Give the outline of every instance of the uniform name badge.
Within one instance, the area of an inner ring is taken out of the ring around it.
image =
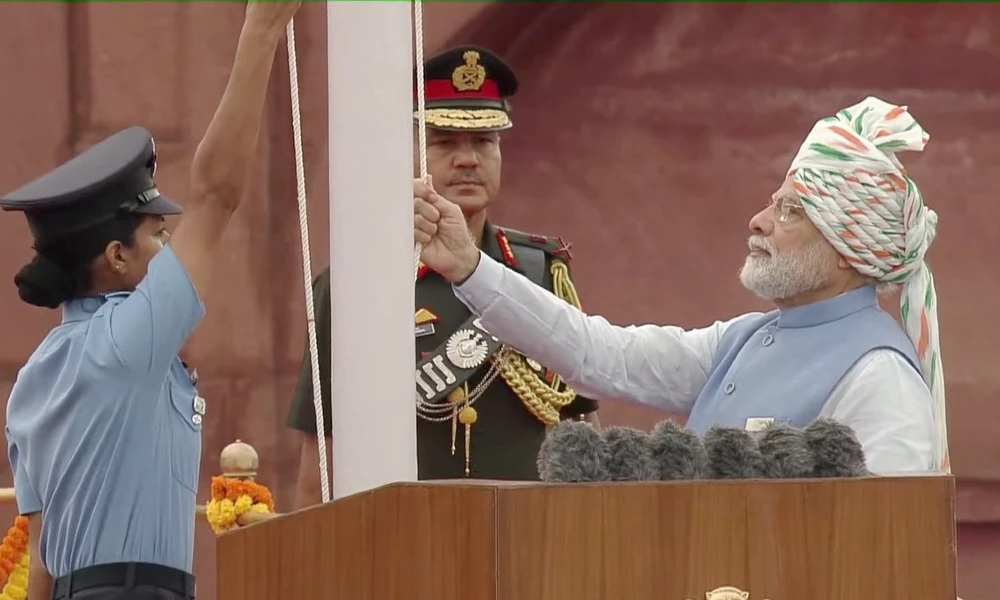
[[[758,432],[762,431],[775,422],[773,418],[747,418],[745,426],[745,430],[749,432]]]

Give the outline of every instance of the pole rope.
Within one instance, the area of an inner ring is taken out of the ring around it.
[[[424,80],[424,52],[422,0],[413,0],[413,14],[415,47],[416,85],[415,91],[417,102],[417,129],[420,179],[426,182],[428,181],[427,165],[425,99]],[[422,248],[420,244],[416,242],[414,250],[414,280],[419,275],[420,257]]]
[[[302,141],[298,80],[294,27],[294,21],[290,21],[286,28],[294,151],[300,236],[302,248],[303,264],[303,277],[307,322],[307,330],[311,367],[313,400],[316,427],[322,501],[326,504],[331,498],[321,388],[312,280],[311,258],[307,212],[307,202]]]

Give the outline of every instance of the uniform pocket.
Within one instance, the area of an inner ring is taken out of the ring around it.
[[[168,424],[171,448],[171,468],[174,478],[183,486],[193,493],[197,493],[200,465],[202,439],[202,417],[194,409],[196,393],[193,387],[186,389],[171,381],[169,391],[172,410]]]

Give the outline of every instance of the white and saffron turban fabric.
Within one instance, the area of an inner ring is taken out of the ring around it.
[[[881,283],[902,285],[901,314],[905,329],[917,350],[923,376],[931,391],[938,430],[938,461],[943,472],[951,471],[948,454],[944,388],[937,320],[937,301],[932,274],[924,258],[937,232],[937,214],[925,205],[919,188],[909,177],[895,153],[903,151],[922,151],[930,137],[903,106],[896,106],[869,96],[861,102],[817,122],[801,146],[789,170],[796,193],[810,219],[839,253],[859,272]]]

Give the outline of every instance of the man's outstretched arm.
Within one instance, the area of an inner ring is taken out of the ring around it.
[[[527,280],[524,276],[504,267],[484,254],[471,274],[455,286],[455,295],[480,317],[482,324],[494,335],[548,367],[579,393],[588,397],[638,403],[680,414],[688,414],[707,379],[718,343],[728,323],[718,322],[704,329],[685,330],[681,328],[652,325],[622,327],[613,325],[602,317],[588,315]]]

